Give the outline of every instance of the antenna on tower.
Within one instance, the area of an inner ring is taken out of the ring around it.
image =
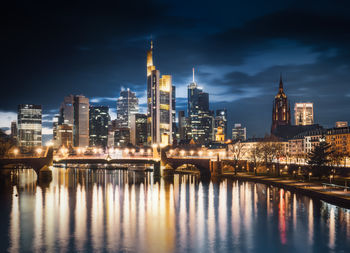
[[[192,70],[193,70],[193,84],[195,82],[194,73],[195,69],[194,71],[194,67]]]

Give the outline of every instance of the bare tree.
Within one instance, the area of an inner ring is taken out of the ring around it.
[[[242,141],[239,141],[229,146],[229,150],[228,150],[231,157],[232,157],[234,169],[235,174],[237,174],[237,167],[239,162],[245,154],[246,150],[245,149],[245,145],[247,144],[240,142]]]

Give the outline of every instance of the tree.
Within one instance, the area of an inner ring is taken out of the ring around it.
[[[15,141],[1,130],[0,131],[0,157],[3,157],[9,154],[10,150],[15,146]]]
[[[274,159],[278,159],[282,154],[283,153],[283,149],[282,145],[277,137],[267,135],[264,138],[258,145],[258,149],[260,154],[260,158],[264,161],[266,168],[272,163]],[[279,170],[276,171],[279,172]]]
[[[235,174],[237,174],[237,167],[239,162],[245,154],[245,144],[239,141],[234,144],[229,146],[229,153],[231,154],[233,162],[234,170]]]
[[[309,153],[308,156],[308,164],[311,165],[313,175],[322,178],[322,176],[329,175],[331,169],[327,166],[330,161],[329,157],[334,152],[330,150],[331,145],[330,145],[324,141],[323,141],[317,146],[315,146],[314,150]]]
[[[256,176],[257,172],[257,169],[261,162],[261,149],[260,151],[259,146],[255,145],[254,146],[249,152],[249,157],[253,164],[254,168],[254,173]]]

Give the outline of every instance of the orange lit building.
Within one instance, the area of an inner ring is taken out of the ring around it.
[[[350,154],[350,127],[344,127],[340,128],[336,128],[328,129],[327,132],[326,138],[326,142],[332,145],[332,149],[339,152],[344,153]]]

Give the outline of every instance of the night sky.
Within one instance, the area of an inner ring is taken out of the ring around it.
[[[10,127],[10,121],[16,118],[17,105],[21,103],[42,104],[44,111],[44,134],[50,134],[52,116],[57,113],[64,96],[71,94],[83,94],[96,104],[110,105],[112,118],[115,117],[116,100],[122,87],[135,91],[140,98],[141,108],[145,113],[146,71],[146,54],[152,36],[154,43],[154,63],[161,73],[173,75],[173,83],[177,88],[177,111],[186,109],[187,93],[186,87],[192,79],[192,67],[196,68],[196,80],[210,95],[211,109],[227,108],[230,130],[235,122],[247,126],[248,136],[262,136],[270,130],[273,99],[278,90],[279,75],[283,75],[285,90],[293,110],[294,102],[314,102],[315,122],[327,127],[332,127],[336,121],[343,120],[350,121],[350,1],[280,1],[248,1],[185,1],[133,1],[88,3],[88,1],[47,1],[43,2],[19,1],[2,6],[1,59],[0,128]]]

